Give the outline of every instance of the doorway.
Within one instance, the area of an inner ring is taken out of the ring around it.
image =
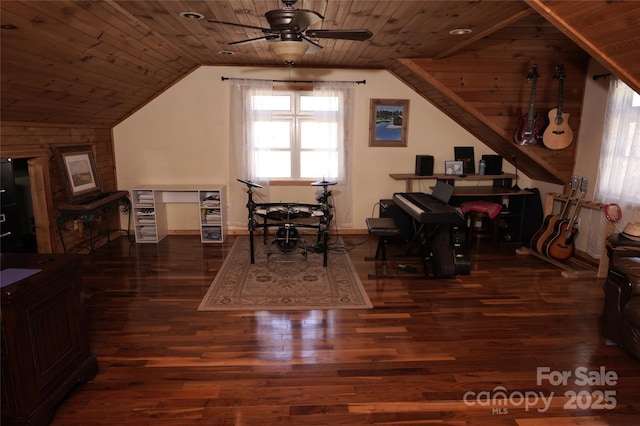
[[[7,253],[38,253],[38,247],[36,233],[36,227],[29,171],[29,158],[14,158],[2,157],[0,161],[2,173],[1,177],[2,181],[1,206],[0,219],[2,228],[0,234],[2,238],[0,242],[0,252]]]

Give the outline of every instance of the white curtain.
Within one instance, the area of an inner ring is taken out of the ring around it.
[[[313,93],[314,97],[318,96],[342,100],[342,108],[330,108],[330,111],[317,111],[314,119],[318,122],[326,121],[330,123],[337,123],[338,136],[337,140],[338,146],[338,176],[327,167],[327,171],[323,178],[328,181],[334,181],[338,184],[331,187],[335,212],[335,224],[342,228],[349,228],[353,227],[352,198],[352,180],[351,176],[354,136],[355,84],[348,82],[328,82],[314,82]],[[331,131],[332,126],[318,126],[318,130]],[[326,140],[334,140],[336,135],[327,135]]]
[[[236,179],[248,180],[259,184],[264,187],[259,189],[254,188],[254,202],[269,202],[269,179],[258,178],[256,171],[256,156],[252,154],[254,150],[254,144],[257,140],[254,136],[255,123],[261,121],[271,121],[271,111],[267,108],[256,108],[255,97],[262,97],[267,100],[272,94],[273,82],[261,80],[230,80],[230,111],[229,186],[227,195],[229,202],[227,212],[229,225],[238,226],[244,226],[248,225],[247,196],[247,186]]]
[[[620,232],[629,221],[640,221],[640,96],[620,80],[613,79],[610,85],[604,127],[599,166],[594,197],[594,201],[606,204],[618,204],[622,210],[622,220],[616,224],[616,232]],[[604,243],[602,236],[606,218],[600,211],[592,210],[588,218],[591,224],[598,224],[589,227],[587,252],[592,256],[598,258]]]

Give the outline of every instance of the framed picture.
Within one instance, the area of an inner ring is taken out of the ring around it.
[[[475,174],[475,164],[474,147],[454,147],[454,160],[463,162],[463,174]]]
[[[407,129],[409,114],[409,100],[370,99],[370,137],[369,146],[374,147],[407,147]]]
[[[80,146],[78,147],[58,147],[58,160],[61,173],[66,184],[67,193],[69,202],[74,203],[79,203],[103,192],[101,186],[93,153],[90,146]]]
[[[463,175],[464,173],[463,165],[463,161],[445,161],[445,175]]]

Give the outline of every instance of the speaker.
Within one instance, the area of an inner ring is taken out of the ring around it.
[[[502,175],[502,166],[503,158],[499,155],[482,155],[482,160],[484,160],[486,164],[485,175]]]
[[[416,159],[415,174],[421,176],[433,176],[434,157],[430,155],[416,155]]]
[[[400,230],[400,234],[398,236],[389,238],[389,242],[403,243],[411,241],[413,237],[413,222],[411,216],[403,210],[391,199],[380,200],[380,205],[379,210],[381,218],[393,218],[396,225]]]

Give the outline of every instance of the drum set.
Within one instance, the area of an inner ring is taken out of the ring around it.
[[[247,186],[248,201],[246,206],[248,210],[248,228],[250,235],[251,264],[255,264],[254,245],[254,231],[263,229],[263,244],[267,245],[269,237],[269,228],[277,228],[273,236],[272,244],[278,248],[280,254],[289,255],[298,251],[306,261],[307,253],[307,247],[306,242],[298,229],[307,228],[317,230],[317,238],[314,251],[323,253],[323,266],[327,266],[328,240],[330,223],[333,217],[331,205],[329,199],[332,195],[329,187],[335,185],[336,182],[321,181],[313,182],[311,186],[322,187],[324,191],[315,197],[317,203],[310,204],[293,202],[261,203],[254,202],[253,197],[254,188],[263,188],[259,184],[246,180],[236,179]],[[276,253],[267,250],[267,258]],[[300,221],[307,218],[307,221]]]

